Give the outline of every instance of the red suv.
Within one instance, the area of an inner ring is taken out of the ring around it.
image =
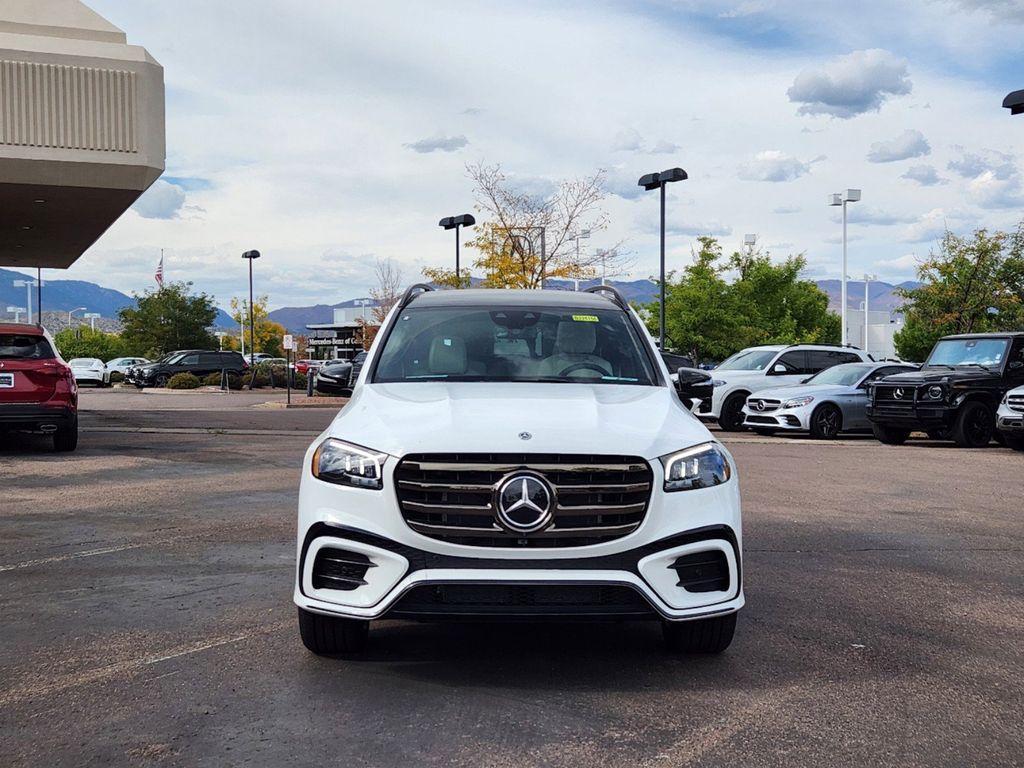
[[[52,339],[44,329],[35,325],[0,323],[0,434],[13,431],[52,434],[55,451],[72,451],[77,447],[78,433],[77,407],[78,403],[78,391],[71,368],[59,357]]]

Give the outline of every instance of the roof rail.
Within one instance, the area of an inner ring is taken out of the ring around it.
[[[622,294],[614,287],[606,285],[596,285],[589,288],[584,289],[584,292],[591,293],[603,293],[610,294],[613,300],[617,304],[624,310],[629,312],[629,306],[628,302]]]
[[[411,302],[413,298],[420,293],[427,292],[435,290],[430,284],[418,283],[410,286],[403,294],[398,304],[398,311],[402,310]]]

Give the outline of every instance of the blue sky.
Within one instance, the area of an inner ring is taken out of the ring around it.
[[[1011,227],[1024,215],[1021,149],[1024,122],[999,107],[1004,93],[1024,86],[1019,40],[1024,32],[1022,0],[932,0],[838,3],[804,0],[650,0],[646,2],[447,2],[303,3],[253,0],[243,6],[194,0],[93,0],[89,3],[163,64],[167,86],[168,154],[166,175],[67,274],[128,291],[148,286],[161,247],[169,278],[190,280],[225,303],[245,289],[244,249],[262,250],[256,282],[276,306],[338,301],[367,293],[377,258],[391,258],[411,283],[425,266],[448,263],[451,237],[435,226],[440,217],[473,209],[466,162],[500,163],[519,183],[540,189],[561,178],[608,170],[610,227],[589,241],[592,248],[622,242],[636,262],[630,277],[647,277],[657,270],[657,198],[638,193],[635,180],[643,173],[679,164],[691,174],[670,196],[669,266],[685,265],[697,234],[714,233],[733,249],[751,232],[775,255],[806,252],[811,278],[839,277],[840,226],[825,196],[850,186],[863,188],[864,200],[851,208],[850,272],[896,281],[913,277],[915,262],[932,248],[944,228]]]

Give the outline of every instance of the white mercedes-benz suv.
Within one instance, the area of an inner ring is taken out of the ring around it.
[[[740,495],[733,457],[684,406],[680,398],[706,395],[709,376],[684,368],[678,394],[649,334],[622,297],[605,287],[586,292],[487,290],[434,291],[413,285],[389,314],[371,349],[348,404],[308,449],[303,467],[298,508],[297,570],[294,594],[302,640],[311,652],[329,655],[359,652],[365,644],[370,620],[503,617],[554,618],[660,618],[668,646],[676,651],[717,653],[731,644],[738,610],[743,606]]]
[[[872,358],[863,350],[842,346],[801,344],[797,345],[770,345],[746,348],[725,360],[711,372],[713,379],[713,395],[699,402],[696,412],[701,419],[717,422],[723,431],[737,431],[744,427],[744,406],[748,397],[763,390],[802,382],[809,377],[836,365],[847,363],[872,362]]]

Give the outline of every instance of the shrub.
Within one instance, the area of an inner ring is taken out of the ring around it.
[[[170,378],[167,384],[167,389],[194,389],[201,386],[201,382],[199,378],[190,373],[185,372],[176,374]]]
[[[216,373],[211,373],[205,376],[202,381],[203,385],[208,386],[221,386],[221,373],[215,372]]]

